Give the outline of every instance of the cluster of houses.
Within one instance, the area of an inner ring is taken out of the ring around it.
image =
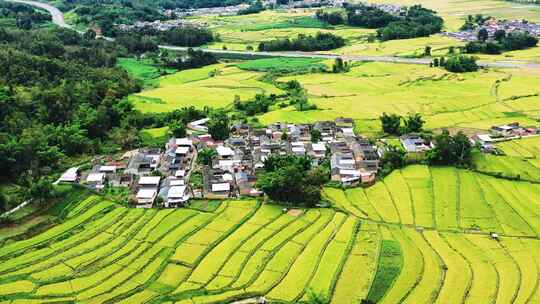
[[[213,7],[192,9],[175,9],[171,10],[169,9],[164,11],[164,15],[168,16],[170,18],[182,18],[195,16],[210,15],[217,15],[221,16],[236,15],[240,11],[245,9],[250,6],[247,4],[241,4],[232,6]]]
[[[536,23],[532,23],[525,20],[499,20],[492,18],[483,23],[483,25],[473,30],[468,30],[456,32],[445,32],[441,33],[441,35],[457,39],[461,41],[469,42],[477,40],[478,32],[482,28],[486,29],[488,33],[490,38],[494,37],[496,31],[503,30],[507,33],[516,32],[526,32],[533,36],[540,37],[540,24]]]
[[[199,20],[183,19],[173,19],[169,20],[142,21],[138,21],[131,25],[123,24],[118,25],[118,29],[121,31],[128,32],[128,31],[145,29],[151,29],[159,31],[165,31],[176,28],[186,26],[201,28],[208,26],[208,24]]]
[[[376,3],[360,2],[362,5],[367,6],[374,7],[385,12],[394,16],[404,16],[406,13],[406,7],[404,6],[395,5],[391,4],[383,3]]]
[[[496,126],[492,126],[487,134],[476,134],[471,137],[471,142],[479,144],[483,152],[488,153],[499,153],[495,145],[498,142],[506,141],[514,139],[518,139],[526,137],[536,136],[540,136],[540,129],[533,127],[525,127],[521,126],[518,122],[508,124]]]
[[[120,159],[97,159],[90,169],[71,168],[60,177],[58,182],[79,183],[101,192],[107,185],[127,187],[132,194],[130,202],[137,207],[150,207],[158,204],[165,207],[173,207],[182,206],[191,198],[223,199],[242,196],[261,196],[262,192],[255,187],[258,172],[263,169],[265,160],[272,155],[284,155],[288,154],[311,157],[313,166],[318,166],[327,161],[331,166],[331,180],[346,185],[369,185],[374,183],[379,168],[380,150],[370,140],[354,135],[354,121],[349,118],[339,118],[334,121],[321,121],[312,125],[279,123],[256,129],[246,124],[235,124],[231,130],[231,137],[224,141],[216,141],[208,134],[204,133],[206,119],[190,123],[190,128],[198,128],[200,135],[191,135],[186,138],[173,138],[168,141],[163,149],[139,149],[125,153]],[[203,150],[215,150],[211,163],[204,165],[197,164],[198,153]],[[191,179],[201,179],[200,183],[190,182]],[[315,143],[313,135],[318,134]]]

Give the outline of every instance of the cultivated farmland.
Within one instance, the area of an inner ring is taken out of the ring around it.
[[[280,94],[282,91],[271,84],[259,80],[265,74],[257,72],[241,70],[233,66],[229,66],[222,64],[217,64],[198,69],[187,70],[159,78],[157,88],[143,91],[130,97],[137,108],[144,112],[169,112],[175,109],[188,106],[194,106],[202,110],[205,106],[212,107],[223,107],[232,104],[236,95],[243,100],[251,98],[260,93],[273,94]]]
[[[529,303],[538,295],[540,241],[536,240],[540,227],[537,210],[540,186],[526,182],[509,181],[459,169],[410,166],[393,173],[375,188],[342,190],[326,187],[325,196],[336,207],[307,210],[296,216],[284,214],[280,207],[247,200],[224,201],[211,211],[198,211],[194,209],[161,210],[128,209],[93,195],[71,204],[64,204],[64,222],[42,233],[22,241],[8,241],[0,250],[0,300],[10,303],[73,301],[84,303],[120,302],[129,303],[220,303],[257,296],[280,302],[306,301],[312,294],[324,295],[334,303],[357,303],[364,298],[383,303],[449,303],[489,301],[499,303]],[[499,242],[489,239],[489,231],[496,231],[502,236]]]

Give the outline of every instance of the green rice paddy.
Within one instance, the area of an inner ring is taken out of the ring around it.
[[[475,303],[487,301],[491,303],[531,303],[538,295],[540,251],[538,209],[540,186],[529,182],[506,180],[479,173],[451,168],[432,168],[416,165],[394,172],[375,188],[325,189],[325,196],[333,203],[333,208],[306,210],[298,216],[284,214],[280,207],[247,200],[197,203],[191,208],[171,210],[131,209],[111,203],[96,195],[81,198],[78,202],[63,205],[64,222],[31,238],[6,243],[0,250],[0,301],[8,303],[43,303],[60,300],[82,303],[223,303],[262,295],[274,302],[289,303],[305,301],[309,292],[324,295],[334,303],[357,303],[364,299],[385,303]],[[488,236],[491,231],[499,232],[501,239],[497,243]]]

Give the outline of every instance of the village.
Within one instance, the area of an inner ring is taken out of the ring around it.
[[[492,18],[483,23],[481,26],[476,29],[462,31],[456,32],[444,32],[439,35],[441,35],[459,40],[461,41],[468,42],[476,41],[478,38],[478,31],[481,29],[486,29],[488,33],[490,38],[494,37],[496,32],[503,29],[506,33],[519,32],[526,32],[533,36],[540,37],[540,24],[536,23],[529,22],[525,20],[499,20]]]
[[[138,21],[133,24],[121,24],[117,25],[119,30],[126,32],[132,30],[148,28],[159,31],[165,31],[179,27],[186,26],[192,26],[201,28],[209,25],[205,22],[191,17],[217,15],[218,16],[230,16],[237,15],[239,12],[248,8],[249,4],[240,4],[232,6],[215,7],[191,9],[167,9],[162,11],[163,15],[167,17],[167,20],[143,21]],[[261,1],[263,7],[288,10],[300,8],[319,7],[342,7],[346,2],[342,0],[314,0],[292,1],[285,5],[279,5],[276,0]],[[401,11],[401,7],[392,5],[380,5],[381,9],[390,12]]]
[[[171,138],[163,148],[142,148],[126,152],[120,157],[96,158],[88,169],[84,170],[79,167],[70,168],[58,179],[57,183],[79,183],[100,192],[107,186],[128,188],[130,193],[130,204],[135,207],[146,208],[157,206],[168,208],[184,206],[190,199],[224,199],[246,197],[260,197],[264,193],[256,188],[257,176],[264,168],[266,159],[273,155],[293,155],[309,157],[314,167],[327,163],[330,167],[331,181],[346,187],[362,186],[366,187],[376,183],[380,167],[380,161],[386,150],[387,144],[385,138],[376,142],[355,134],[355,124],[352,118],[339,118],[333,121],[322,121],[311,124],[298,124],[276,123],[263,128],[254,128],[247,124],[237,124],[231,127],[231,137],[224,141],[215,141],[208,133],[205,124],[209,119],[203,119],[187,124],[192,133],[184,138]],[[505,125],[493,126],[487,134],[475,134],[470,136],[471,144],[479,146],[483,153],[498,153],[495,143],[524,137],[540,135],[539,128],[520,126],[518,122]],[[408,156],[409,160],[415,161],[421,160],[429,150],[434,149],[434,143],[420,134],[409,134],[399,137],[399,143]]]
[[[349,118],[339,118],[334,121],[318,122],[312,125],[276,123],[260,129],[255,129],[246,124],[236,124],[231,129],[231,137],[224,141],[216,141],[208,134],[204,133],[207,118],[189,124],[190,129],[197,131],[202,135],[190,135],[184,138],[171,138],[162,149],[142,148],[127,152],[117,159],[109,158],[96,160],[88,170],[83,170],[79,167],[70,168],[56,181],[63,183],[79,183],[98,191],[103,190],[107,185],[115,187],[128,187],[132,195],[131,203],[137,207],[149,208],[157,204],[166,207],[176,207],[184,205],[190,198],[223,199],[238,197],[257,197],[264,194],[255,187],[258,172],[263,169],[265,160],[271,155],[285,155],[290,154],[310,157],[313,166],[319,166],[325,161],[329,162],[331,170],[331,180],[349,186],[374,184],[376,180],[382,150],[367,139],[354,134],[354,121]],[[200,154],[213,150],[211,161],[206,163],[197,160]]]

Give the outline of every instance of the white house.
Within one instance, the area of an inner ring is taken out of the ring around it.
[[[70,168],[62,174],[60,178],[57,180],[57,184],[59,182],[74,183],[78,181],[79,177],[79,167],[72,167],[74,168]]]
[[[185,185],[182,185],[178,186],[174,186],[170,187],[170,188],[167,195],[167,202],[165,203],[165,207],[174,207],[180,205],[182,205],[189,200],[189,195],[187,191],[187,187]]]
[[[117,167],[115,166],[100,166],[99,171],[99,172],[109,174],[109,173],[112,174],[116,173]]]
[[[139,178],[138,185],[142,188],[152,188],[157,189],[160,183],[161,177],[159,176],[143,176]]]
[[[137,200],[137,207],[146,208],[150,208],[155,200],[157,196],[157,190],[155,189],[150,189],[144,188],[139,190],[136,196]]]
[[[176,141],[175,142],[176,146],[183,147],[192,147],[193,145],[193,141],[187,138],[178,138],[174,140]]]
[[[187,146],[179,146],[175,149],[175,153],[176,155],[185,156],[189,154],[190,148]]]
[[[222,194],[226,193],[230,191],[230,184],[228,183],[215,183],[217,184],[212,184],[212,192],[216,193],[217,194]]]
[[[218,146],[216,149],[217,152],[219,157],[223,159],[224,158],[229,158],[233,156],[234,156],[234,152],[230,147],[222,146]]]
[[[106,177],[105,173],[90,173],[87,177],[86,181],[88,185],[95,188],[99,190],[104,188],[105,177]]]

